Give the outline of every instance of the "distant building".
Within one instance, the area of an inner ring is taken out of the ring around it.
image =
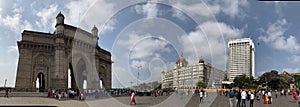
[[[294,75],[287,72],[288,71],[284,71],[280,74],[278,75],[289,76],[290,77]]]
[[[222,81],[224,78],[225,72],[221,70],[215,68],[210,64],[204,64],[204,59],[203,61],[202,56],[198,64],[193,64],[195,65],[188,66],[188,63],[182,54],[176,62],[176,64],[175,68],[168,72],[162,72],[162,88],[169,88],[188,89],[194,89],[197,87],[197,83],[200,81],[206,83],[208,88],[221,88],[222,82]]]
[[[242,39],[237,39],[231,40],[228,42],[229,52],[229,81],[233,81],[236,76],[242,75],[251,76],[255,77],[255,55],[255,51],[254,44],[251,38],[240,38]]]

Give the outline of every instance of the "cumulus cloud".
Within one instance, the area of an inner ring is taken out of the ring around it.
[[[32,27],[31,23],[27,20],[22,19],[22,15],[19,13],[17,13],[11,16],[9,16],[9,15],[1,19],[0,22],[1,23],[5,26],[7,26],[12,31],[16,34],[19,34],[22,30],[26,29],[28,30],[32,29]]]
[[[208,61],[213,64],[213,66],[218,68],[222,70],[226,68],[226,62],[227,54],[225,50],[226,50],[227,46],[227,42],[229,39],[238,38],[242,36],[243,32],[243,30],[236,28],[233,27],[221,22],[210,22],[210,21],[199,25],[197,29],[197,31],[189,33],[188,35],[185,35],[180,38],[181,43],[182,41],[183,49],[184,53],[186,53],[187,59],[190,63],[190,64],[197,63],[201,55],[207,61]]]
[[[285,28],[287,24],[287,23],[286,19],[280,19],[282,20],[278,20],[274,23],[269,25],[267,29],[266,30],[262,30],[263,35],[259,36],[259,38],[258,39],[268,44],[273,48],[279,50],[287,51],[293,54],[298,54],[300,50],[300,45],[297,40],[297,38],[291,35],[287,37],[284,34],[287,29]]]
[[[147,19],[151,19],[157,17],[158,13],[158,9],[156,5],[156,3],[152,2],[147,2],[146,4],[140,5],[136,5],[135,9],[138,14],[142,14],[146,16]]]
[[[106,21],[107,20],[114,14],[114,10],[115,4],[106,2],[105,0],[80,0],[76,1],[71,1],[65,5],[66,7],[69,11],[67,14],[66,22],[68,23],[69,22],[73,24],[73,25],[77,25],[84,29],[89,31],[94,25],[99,26],[103,26]]]
[[[218,1],[208,1],[204,2],[190,3],[180,2],[174,3],[174,6],[177,7],[194,16],[207,17],[214,17],[214,15],[218,15],[218,14],[222,13],[231,17],[231,18],[240,17],[244,15],[243,10],[243,8],[248,7],[249,4],[247,0],[222,0]]]
[[[54,27],[55,22],[56,14],[58,14],[58,6],[56,3],[52,4],[48,7],[41,9],[41,11],[39,11],[36,13],[36,17],[37,16],[41,19],[35,22],[39,29],[40,28],[45,28],[43,29],[48,30],[49,28],[49,26],[54,26],[51,28],[55,28]]]
[[[115,25],[119,22],[115,19],[111,19],[110,21],[105,24],[105,26],[103,26],[102,31],[102,33],[104,33],[108,31],[113,31],[115,29]]]

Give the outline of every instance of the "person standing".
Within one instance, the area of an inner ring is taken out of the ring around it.
[[[238,89],[236,92],[236,107],[240,107],[241,97],[241,93]]]
[[[293,90],[292,89],[292,93],[294,100],[295,104],[297,101],[297,93]]]
[[[135,97],[135,93],[133,91],[130,97],[130,102],[131,106],[132,104],[136,104]]]
[[[278,95],[278,91],[276,90],[275,90],[275,95],[276,99]]]
[[[5,97],[9,98],[8,97],[8,94],[9,90],[7,87],[5,90]]]
[[[234,104],[233,106],[232,101],[234,98],[234,91],[232,90],[230,90],[229,95],[229,99],[230,107],[234,107]]]
[[[246,107],[246,100],[247,94],[244,89],[241,94],[242,103],[242,107]]]
[[[195,96],[199,95],[199,89],[197,87],[195,91],[194,90],[194,95],[197,95]]]
[[[271,104],[272,102],[272,96],[271,91],[268,91],[268,104]]]
[[[254,97],[253,91],[252,93],[251,91],[250,98],[250,107],[253,107]]]
[[[258,91],[256,95],[258,103],[260,101],[261,91]]]
[[[264,104],[267,104],[268,102],[268,96],[266,92],[263,96],[264,100],[263,98],[264,102]]]

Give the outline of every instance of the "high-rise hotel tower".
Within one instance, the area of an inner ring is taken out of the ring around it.
[[[255,73],[255,51],[254,44],[251,38],[241,38],[239,39],[229,40],[228,44],[229,50],[229,80],[232,81],[233,81],[236,76],[241,75],[251,76],[255,77],[254,71]]]

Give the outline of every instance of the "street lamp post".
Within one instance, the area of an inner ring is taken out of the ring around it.
[[[5,79],[4,87],[6,87],[6,85],[7,79]]]
[[[138,86],[139,76],[139,72],[142,67],[141,65],[139,66],[136,65],[135,67],[138,68],[137,75],[138,73],[137,78],[137,89],[138,91]]]

